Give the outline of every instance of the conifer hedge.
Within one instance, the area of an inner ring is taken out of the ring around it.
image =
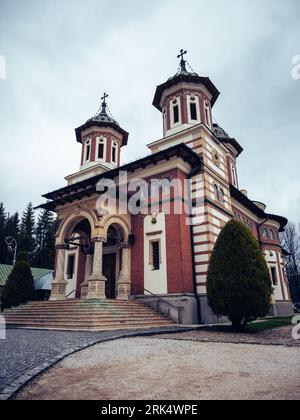
[[[257,241],[250,230],[240,222],[232,220],[222,230],[215,245],[211,258],[208,272],[207,285],[208,303],[215,314],[219,317],[224,316],[229,318],[232,323],[234,330],[241,330],[246,326],[248,322],[267,315],[270,309],[271,297],[273,292],[270,275],[263,253]]]

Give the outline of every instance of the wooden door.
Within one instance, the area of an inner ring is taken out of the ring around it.
[[[107,299],[116,299],[116,254],[108,254],[103,256],[103,273],[106,278],[107,278],[106,287],[106,295]]]

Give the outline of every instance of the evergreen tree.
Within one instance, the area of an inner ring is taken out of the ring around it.
[[[34,259],[36,267],[47,268],[51,269],[54,267],[55,247],[55,239],[56,221],[53,215],[50,211],[44,210],[39,214],[36,229],[36,248],[35,259]]]
[[[6,233],[6,226],[7,216],[5,210],[4,204],[1,201],[0,206],[0,264],[4,264],[6,259],[6,245],[5,241]]]
[[[17,256],[17,262],[16,260],[17,264],[19,262],[25,262],[29,263],[28,255],[26,251],[21,251]]]
[[[31,259],[36,247],[34,234],[35,232],[35,215],[32,203],[29,203],[27,207],[22,216],[21,224],[20,241],[20,250],[28,252],[30,261]]]
[[[213,251],[209,267],[207,281],[207,286],[208,302],[214,313],[218,316],[227,316],[231,321],[235,330],[241,330],[249,322],[259,317],[263,317],[267,315],[270,309],[271,297],[273,291],[269,271],[265,259],[258,243],[248,228],[239,222],[232,219],[224,228],[220,234]]]
[[[24,253],[22,258],[20,257],[21,260],[17,262],[8,278],[8,279],[4,287],[3,293],[1,299],[1,306],[4,308],[9,308],[24,304],[35,299],[35,293],[34,282],[31,270],[28,262],[22,260],[24,257]]]

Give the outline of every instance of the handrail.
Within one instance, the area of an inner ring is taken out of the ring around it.
[[[178,306],[171,303],[161,297],[146,289],[139,286],[136,287],[139,289],[143,289],[143,291],[158,299],[157,304],[157,309],[159,312],[159,306],[160,302],[164,303],[170,307],[171,307],[177,310],[178,312],[178,323],[180,326],[183,322],[182,321],[182,315],[184,308],[183,306]],[[170,317],[170,311],[169,309],[168,314]]]
[[[67,295],[66,298],[66,299],[75,292],[76,294],[77,290],[76,288],[75,290],[74,290]]]

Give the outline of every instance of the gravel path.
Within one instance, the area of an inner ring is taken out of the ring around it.
[[[177,341],[158,338],[131,338],[97,345],[67,358],[31,384],[19,395],[17,399],[41,399],[45,400],[58,399],[73,399],[106,400],[123,399],[127,400],[142,399],[150,400],[165,399],[169,400],[180,399],[283,399],[287,400],[294,399],[300,400],[300,353],[299,348],[276,346],[218,343],[206,343],[194,341]]]

